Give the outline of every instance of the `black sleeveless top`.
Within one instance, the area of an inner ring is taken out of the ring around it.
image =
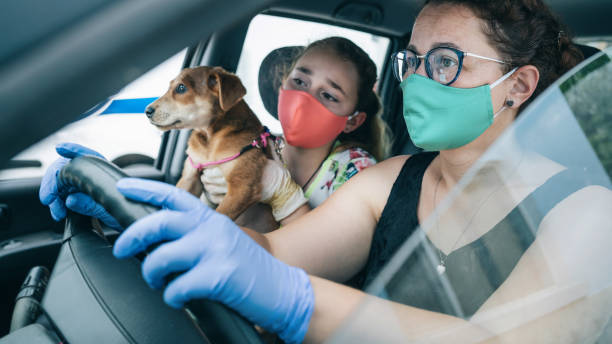
[[[533,242],[541,220],[558,202],[586,185],[583,178],[576,178],[576,172],[570,169],[561,172],[551,178],[527,197],[494,227],[478,239],[450,253],[446,261],[446,273],[439,275],[436,268],[440,261],[438,251],[419,227],[417,211],[423,176],[425,170],[438,153],[422,153],[410,157],[403,166],[393,186],[374,233],[368,259],[363,269],[346,284],[362,289],[371,283],[402,245],[408,245],[401,251],[407,255],[399,258],[400,267],[393,267],[392,276],[382,278],[385,288],[373,287],[379,296],[411,306],[465,318],[472,316],[478,309],[507,278],[523,254]]]

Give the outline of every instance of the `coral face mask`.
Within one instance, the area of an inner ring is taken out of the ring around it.
[[[328,143],[337,137],[345,127],[348,119],[346,116],[340,116],[333,113],[307,92],[294,90],[285,90],[281,89],[279,93],[278,110],[279,118],[285,138],[290,145],[305,148],[315,148],[320,147]]]
[[[490,85],[485,85],[473,88],[457,88],[443,85],[438,82],[417,74],[413,74],[401,82],[400,86],[403,92],[403,114],[407,128],[411,138],[415,145],[427,151],[434,151],[454,149],[470,143],[482,134],[493,122],[495,116],[505,109],[505,105],[495,115],[492,107],[491,89],[498,85],[515,72],[517,67]]]

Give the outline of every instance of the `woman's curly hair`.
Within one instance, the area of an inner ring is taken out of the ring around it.
[[[542,0],[427,0],[424,5],[442,5],[447,4],[464,6],[469,9],[479,18],[484,21],[483,33],[488,37],[489,42],[510,65],[506,65],[506,72],[515,67],[526,65],[533,65],[539,70],[540,80],[532,97],[521,106],[525,106],[558,78],[577,64],[584,58],[581,52],[572,42],[568,30],[551,11]]]

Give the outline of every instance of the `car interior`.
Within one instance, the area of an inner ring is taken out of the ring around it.
[[[0,49],[0,122],[0,167],[9,168],[15,155],[73,121],[127,84],[181,49],[187,48],[183,67],[210,65],[236,71],[250,23],[257,14],[264,14],[340,26],[389,38],[387,55],[406,46],[415,17],[421,5],[419,0],[350,1],[342,0],[250,0],[177,0],[173,1],[61,0],[51,2],[25,1],[0,3],[2,42]],[[73,214],[66,221],[55,222],[37,197],[41,178],[0,179],[0,302],[0,343],[49,342],[161,343],[176,340],[187,343],[241,342],[257,343],[263,340],[248,322],[222,305],[206,301],[190,303],[188,310],[177,311],[164,305],[160,292],[149,289],[140,276],[139,260],[118,261],[111,254],[112,243],[119,233],[104,228],[105,240],[93,231],[91,219]],[[98,160],[85,160],[61,177],[105,199],[103,205],[128,224],[156,209],[127,203],[112,186],[119,177],[128,175],[176,183],[182,170],[189,132],[174,130],[163,134],[158,154],[153,160],[137,155],[117,161],[122,170]],[[612,38],[609,16],[612,12],[612,2],[604,0],[566,1],[546,1],[568,26],[575,37]],[[382,115],[394,137],[391,156],[418,152],[406,132],[401,112],[401,91],[386,63],[380,72],[377,90],[384,107]],[[275,114],[278,85],[270,72],[287,65],[299,50],[300,46],[287,46],[272,51],[258,68],[258,85],[263,104],[270,114]],[[27,318],[30,314],[17,314],[16,299],[23,286],[38,282],[38,293],[45,293],[40,313],[19,328],[10,329],[15,317]],[[597,48],[580,43],[585,58],[599,53]],[[44,267],[48,272],[32,271],[32,267]]]

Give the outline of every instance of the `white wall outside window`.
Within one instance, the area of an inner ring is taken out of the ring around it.
[[[162,132],[150,124],[144,113],[124,113],[102,114],[111,102],[87,117],[71,123],[44,139],[33,145],[13,158],[15,160],[39,160],[43,167],[10,169],[0,171],[0,180],[34,177],[40,177],[50,164],[59,157],[54,148],[60,142],[74,142],[93,149],[104,155],[107,159],[112,160],[125,154],[140,154],[155,158],[158,154]],[[125,87],[110,100],[116,100],[158,97],[165,93],[171,80],[179,74],[187,50],[183,50],[149,71]]]

